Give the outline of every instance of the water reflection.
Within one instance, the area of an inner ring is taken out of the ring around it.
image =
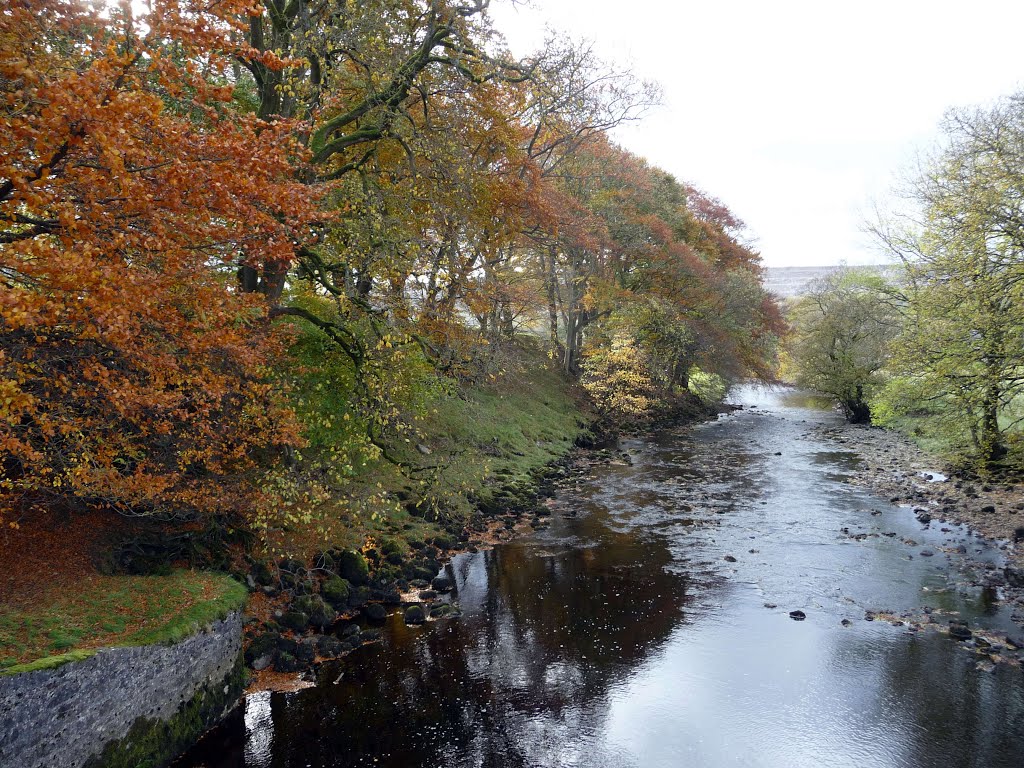
[[[813,437],[806,424],[835,418],[786,392],[747,392],[748,409],[701,427],[628,443],[634,466],[609,466],[578,492],[564,494],[550,530],[486,553],[461,556],[449,567],[465,617],[411,629],[392,618],[383,647],[362,649],[340,665],[324,669],[317,689],[250,699],[244,713],[185,760],[185,766],[287,768],[302,766],[780,766],[1019,766],[1024,713],[1020,670],[1006,665],[980,672],[977,658],[946,637],[862,620],[866,610],[918,610],[924,605],[994,626],[1008,626],[1007,611],[987,592],[962,585],[955,545],[971,542],[966,531],[920,525],[912,515],[841,481],[856,462]],[[808,620],[794,623],[786,614],[799,607]],[[922,546],[934,550],[934,557],[918,556]]]

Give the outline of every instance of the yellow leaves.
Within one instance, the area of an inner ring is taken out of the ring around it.
[[[32,395],[23,391],[16,382],[9,379],[0,379],[0,421],[14,424],[22,419],[22,414],[33,406],[35,399]]]
[[[592,350],[583,361],[584,372],[580,381],[603,414],[622,416],[642,416],[648,413],[655,403],[654,393],[656,389],[644,354],[628,336],[621,335],[615,337],[609,346]]]

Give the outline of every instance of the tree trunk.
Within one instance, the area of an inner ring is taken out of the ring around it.
[[[982,419],[980,437],[981,460],[986,468],[992,468],[1004,458],[1007,452],[998,423],[998,417],[1000,394],[998,383],[990,382],[986,388],[982,410]]]
[[[852,397],[848,397],[841,403],[846,414],[847,422],[855,424],[867,424],[871,423],[871,415],[870,408],[865,400],[863,387],[857,386],[855,392]]]
[[[541,266],[544,277],[544,287],[547,298],[549,327],[549,337],[552,349],[564,359],[565,352],[559,338],[558,307],[558,301],[555,265],[555,249],[551,248],[548,257],[541,256]]]

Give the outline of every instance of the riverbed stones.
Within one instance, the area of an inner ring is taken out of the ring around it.
[[[316,638],[318,654],[325,658],[333,658],[339,656],[344,650],[342,641],[336,637],[329,635],[324,635]]]
[[[426,622],[426,615],[424,609],[421,605],[411,605],[405,610],[404,617],[404,622],[408,625],[420,625]]]
[[[310,664],[315,660],[316,652],[316,638],[315,637],[304,638],[297,643],[295,655],[297,659],[305,664]]]
[[[369,580],[369,574],[367,561],[361,553],[346,550],[337,552],[335,556],[337,574],[352,584],[358,586],[367,584]]]
[[[300,612],[308,616],[308,625],[322,630],[333,624],[337,617],[337,611],[326,603],[320,595],[304,595],[293,602],[293,610]]]
[[[445,593],[450,592],[453,588],[453,584],[450,578],[445,575],[441,575],[434,578],[431,582],[431,588],[438,593]]]
[[[280,620],[281,624],[287,628],[297,631],[304,631],[309,623],[310,615],[297,610],[289,610],[283,614]]]
[[[359,608],[366,604],[369,600],[371,595],[371,590],[365,586],[359,586],[351,591],[348,601],[348,605],[353,608]]]
[[[1024,588],[1024,570],[1016,567],[1008,566],[1004,568],[1003,573],[1006,579],[1006,581],[1011,587],[1020,588]]]
[[[369,603],[363,607],[362,612],[368,621],[375,622],[384,622],[387,617],[387,612],[383,605],[379,603]]]
[[[973,634],[969,628],[967,622],[958,620],[950,620],[949,625],[949,636],[958,640],[970,640]]]
[[[255,664],[256,660],[266,657],[272,658],[275,651],[281,638],[280,634],[275,632],[266,632],[253,637],[245,651],[245,658],[246,662],[255,668]],[[263,665],[263,669],[270,663]]]
[[[321,587],[321,594],[330,604],[336,608],[343,608],[347,605],[350,593],[350,583],[345,579],[338,576],[331,576]]]

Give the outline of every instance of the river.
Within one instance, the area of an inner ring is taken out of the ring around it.
[[[461,555],[448,567],[463,616],[412,629],[392,615],[380,644],[359,649],[341,663],[322,668],[317,687],[295,693],[250,695],[243,713],[213,734],[181,762],[183,766],[274,768],[317,766],[537,766],[596,768],[715,766],[790,768],[830,766],[999,768],[1024,765],[1024,677],[1019,666],[988,662],[945,634],[915,623],[961,617],[973,626],[1016,632],[994,594],[968,585],[973,561],[999,561],[1002,553],[958,527],[919,523],[908,508],[894,506],[847,482],[858,458],[818,438],[814,426],[839,421],[792,391],[746,387],[732,393],[745,408],[707,424],[622,442],[632,462],[601,467],[557,496],[551,526],[490,551]],[[909,616],[903,626],[865,618],[875,612]]]

